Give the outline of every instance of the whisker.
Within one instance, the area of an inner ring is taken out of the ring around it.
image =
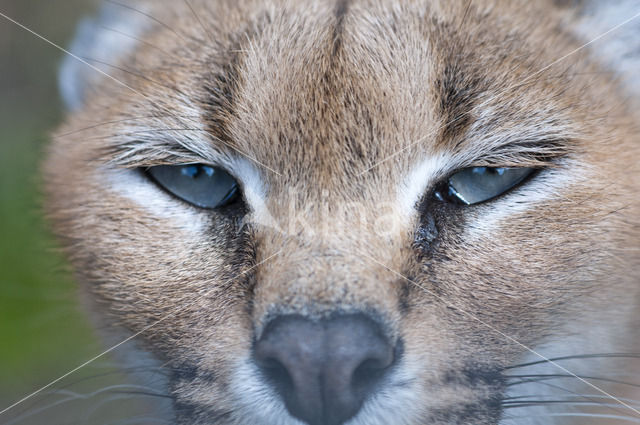
[[[155,114],[157,115],[137,116],[139,117],[125,118],[121,119],[102,122],[78,129],[64,133],[51,136],[51,138],[56,139],[70,136],[75,134],[94,129],[104,126],[108,125],[125,123],[129,122],[133,122],[141,120],[159,118],[199,118],[199,115],[194,114],[192,115],[177,115],[171,114],[167,115],[161,114]]]
[[[170,424],[173,422],[162,419],[156,417],[148,416],[134,416],[136,417],[129,418],[119,421],[113,423],[113,425],[117,425],[140,424],[140,421],[144,421],[148,420],[152,424],[158,424],[162,423],[166,424]]]
[[[154,389],[145,386],[129,384],[122,384],[105,387],[89,393],[80,393],[64,389],[47,392],[43,397],[55,395],[66,396],[66,398],[59,400],[38,408],[30,408],[25,412],[3,425],[12,425],[50,409],[73,401],[90,399],[105,393],[119,393],[118,389],[131,388],[135,388],[139,389],[138,393],[142,394],[166,397],[173,398],[171,395],[160,395],[156,393],[152,393],[142,390],[152,390]],[[123,392],[121,393],[132,394],[135,392]]]
[[[114,0],[104,0],[107,2],[121,7],[135,12],[146,17],[151,20],[162,26],[170,31],[178,37],[184,42],[188,42],[185,36],[179,33],[173,28],[167,24],[161,21],[155,17],[147,13],[132,6],[124,4]],[[198,40],[188,37],[195,41],[202,42],[202,40]]]
[[[502,403],[502,408],[513,408],[530,407],[550,405],[561,404],[565,406],[587,406],[608,407],[612,407],[616,404],[609,403],[605,403],[594,401],[589,401],[585,400],[581,401],[553,400],[522,400],[524,401]],[[630,403],[629,405],[634,406],[632,407],[640,408],[640,404],[634,404]]]
[[[602,414],[584,413],[549,413],[547,414],[534,415],[520,416],[509,416],[508,420],[509,419],[529,419],[534,418],[557,417],[583,417],[588,418],[611,419],[618,420],[635,423],[640,423],[640,419],[629,416],[613,415]]]
[[[640,358],[640,354],[636,353],[599,353],[595,354],[591,354],[573,355],[557,357],[544,360],[535,361],[508,366],[504,368],[506,370],[526,367],[538,365],[546,363],[566,360],[579,359],[606,358]]]
[[[139,395],[144,396],[161,398],[165,398],[173,400],[175,397],[168,394],[165,394],[147,391],[109,391],[109,393],[117,394],[130,395]]]
[[[104,407],[114,402],[126,399],[130,399],[132,395],[141,395],[141,394],[132,393],[124,392],[119,392],[93,405],[91,410],[88,411],[84,416],[84,423],[96,423],[92,418],[97,413]],[[135,418],[128,418],[124,420],[130,420]],[[143,395],[147,394],[142,394]]]
[[[140,135],[149,134],[154,135],[152,134],[175,132],[184,132],[188,131],[201,132],[206,133],[206,130],[195,128],[186,127],[182,128],[178,127],[169,127],[165,128],[152,128],[140,130],[130,131],[113,134],[102,136],[91,137],[87,140],[105,140],[110,139],[116,137],[123,137]]]
[[[215,40],[213,36],[210,31],[206,28],[204,24],[188,0],[183,0],[186,5],[187,5],[194,16],[203,30],[204,34],[209,38],[211,42],[215,44]]]
[[[539,395],[532,394],[519,396],[507,397],[503,399],[503,402],[516,402],[520,400],[525,401],[532,397],[542,398],[546,398],[555,397],[555,395],[543,394],[537,394]],[[604,395],[594,394],[577,394],[569,394],[564,397],[569,398],[582,398],[597,399],[610,400],[610,398]],[[640,403],[640,400],[636,400],[627,398],[620,398],[621,400],[626,401],[633,403]]]
[[[170,53],[163,49],[139,37],[134,36],[126,33],[114,28],[103,25],[99,26],[103,29],[131,39],[150,47],[162,53],[167,56],[172,58],[179,59],[175,54]]]
[[[515,378],[524,379],[521,381],[507,384],[507,386],[511,386],[518,385],[525,383],[538,382],[545,380],[551,379],[566,378],[575,378],[574,376],[567,374],[534,374],[530,375],[505,375],[506,378]],[[627,381],[623,381],[614,379],[592,376],[578,375],[580,378],[612,383],[631,386],[636,387],[640,387],[640,384],[635,384]],[[526,379],[531,378],[533,379]]]
[[[624,415],[626,414],[626,410],[623,411],[618,404],[602,403],[598,402],[598,397],[594,397],[589,394],[581,394],[559,385],[553,384],[548,382],[536,381],[532,381],[532,382],[552,388],[560,390],[567,393],[576,398],[583,398],[588,401],[595,403],[599,403],[599,405],[620,414]],[[615,400],[624,406],[627,406],[627,403],[623,400],[616,397]],[[602,393],[605,395],[599,396],[607,399],[613,399],[607,393]],[[636,411],[635,407],[631,406],[629,408]],[[638,401],[633,400],[634,403]]]
[[[141,73],[139,73],[139,70],[132,70],[90,57],[82,57],[82,59],[86,61],[91,63],[103,65],[125,73],[156,85],[160,87],[165,88],[188,98],[188,95],[176,87],[173,87],[152,79]],[[178,101],[180,100],[175,97],[171,97]]]
[[[104,362],[104,365],[97,365],[93,367],[96,368],[110,369],[106,372],[99,373],[86,377],[80,378],[65,384],[57,389],[52,389],[48,391],[41,393],[41,400],[43,401],[48,398],[58,395],[67,395],[76,396],[79,394],[68,389],[83,383],[102,378],[117,375],[124,373],[128,375],[133,375],[137,373],[153,373],[166,376],[171,372],[181,370],[173,367],[167,370],[166,366],[171,362],[168,362],[160,366],[145,366],[127,367],[123,368],[119,365],[113,364],[110,362]],[[40,402],[34,401],[24,408],[22,412],[27,412],[36,407]],[[156,388],[146,387],[152,391]]]

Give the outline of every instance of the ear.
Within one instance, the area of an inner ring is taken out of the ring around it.
[[[605,66],[619,74],[621,81],[632,96],[640,97],[640,15],[640,0],[585,0],[577,1],[573,0],[573,6],[578,8],[578,24],[576,28],[576,33],[585,44],[599,38],[587,47],[593,51],[593,56]]]
[[[116,65],[133,52],[140,36],[151,26],[151,19],[145,15],[143,5],[138,2],[130,1],[122,4],[106,2],[102,4],[97,17],[83,19],[79,24],[69,50],[75,57],[67,55],[62,62],[59,75],[59,88],[64,102],[69,110],[76,110],[82,107],[89,91],[100,80],[106,76],[95,69],[96,68],[109,75],[113,69],[110,65]]]

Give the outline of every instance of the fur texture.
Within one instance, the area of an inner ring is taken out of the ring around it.
[[[403,344],[403,353],[383,386],[348,424],[513,424],[617,423],[640,421],[640,415],[585,384],[549,363],[518,367],[524,361],[542,361],[523,346],[549,357],[626,352],[625,357],[579,358],[559,363],[576,374],[603,378],[592,383],[639,408],[634,387],[607,382],[639,370],[632,353],[639,353],[640,187],[638,115],[623,84],[637,84],[605,41],[577,50],[586,41],[589,13],[549,1],[455,0],[251,1],[164,0],[115,5],[117,26],[129,29],[138,41],[116,44],[119,49],[100,49],[107,37],[95,32],[75,44],[88,52],[104,52],[100,68],[125,84],[102,78],[84,64],[65,65],[63,81],[73,113],[55,135],[45,167],[49,216],[102,319],[129,333],[143,331],[138,340],[166,367],[171,380],[163,390],[174,399],[171,421],[181,424],[299,424],[257,371],[252,358],[252,345],[272,317],[290,312],[317,319],[341,312],[366,312],[381,322],[389,338]],[[161,190],[139,170],[156,164],[206,163],[223,167],[238,179],[244,195],[240,204],[220,212],[195,208]],[[529,182],[492,201],[464,209],[434,200],[434,186],[453,172],[468,166],[533,167],[541,169]],[[624,7],[640,9],[640,3],[627,0]],[[535,374],[551,374],[546,382],[535,378]],[[611,71],[626,71],[620,80]]]

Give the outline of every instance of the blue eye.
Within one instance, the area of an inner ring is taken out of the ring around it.
[[[147,168],[147,173],[157,184],[175,196],[189,203],[201,208],[212,209],[222,207],[231,203],[237,199],[239,195],[238,183],[231,175],[221,168],[200,164],[174,166],[164,165]]]
[[[460,171],[450,176],[446,182],[435,193],[436,198],[440,200],[463,205],[473,205],[490,200],[503,194],[521,183],[535,171],[533,168],[506,168],[484,167],[471,167]]]

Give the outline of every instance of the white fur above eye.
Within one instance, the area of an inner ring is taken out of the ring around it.
[[[127,169],[103,169],[99,176],[108,182],[107,187],[122,197],[132,201],[154,217],[166,221],[175,226],[186,230],[193,236],[203,234],[207,223],[207,217],[197,212],[194,207],[187,206],[184,202],[177,199],[162,190],[138,171]]]
[[[228,168],[241,184],[242,188],[242,194],[251,212],[251,216],[250,220],[254,223],[264,227],[277,228],[278,226],[275,219],[271,214],[266,204],[266,189],[264,179],[257,165],[248,159],[240,157],[236,157],[228,161]]]
[[[436,180],[452,166],[452,159],[443,153],[437,156],[431,156],[421,162],[413,168],[404,181],[398,191],[398,200],[401,211],[408,217],[412,216],[415,212],[415,206],[429,186],[433,184]]]
[[[467,227],[466,234],[469,238],[478,237],[483,238],[497,231],[509,217],[529,211],[544,202],[553,202],[554,199],[571,197],[571,187],[574,182],[584,177],[584,172],[580,172],[575,164],[564,169],[549,169],[534,177],[529,181],[514,189],[512,193],[506,194],[488,203],[475,222]]]
[[[204,231],[208,214],[203,214],[195,207],[191,206],[167,193],[159,188],[139,171],[128,169],[109,169],[105,168],[100,175],[108,181],[111,189],[120,195],[134,202],[155,217],[168,220],[180,227],[187,229],[196,234]],[[267,208],[265,198],[265,188],[258,170],[246,160],[240,158],[229,161],[227,167],[240,182],[244,199],[252,213],[251,221],[256,224],[267,227],[277,227],[277,223]]]

